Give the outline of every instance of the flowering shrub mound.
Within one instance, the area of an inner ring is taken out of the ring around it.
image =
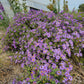
[[[11,23],[8,28],[5,36],[3,39],[5,45],[6,45],[4,49],[7,50],[9,49],[15,51],[15,55],[10,59],[16,63],[20,63],[22,68],[26,70],[26,74],[23,80],[20,80],[18,83],[14,78],[13,84],[53,84],[70,84],[70,80],[71,82],[73,78],[70,74],[70,72],[73,68],[73,67],[69,61],[68,58],[75,57],[82,57],[81,49],[83,49],[84,47],[84,41],[83,34],[84,36],[84,31],[81,30],[83,26],[82,25],[81,23],[77,22],[77,20],[72,18],[74,17],[73,16],[67,13],[56,15],[52,12],[45,12],[41,10],[39,11],[32,10],[27,14],[18,14],[14,17],[14,21],[12,25]]]

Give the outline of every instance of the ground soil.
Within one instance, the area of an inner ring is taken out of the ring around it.
[[[1,39],[4,35],[5,33],[2,31],[0,31],[0,84],[12,84],[12,82],[14,78],[18,78],[23,76],[23,72],[21,68],[20,69],[20,65],[16,65],[10,61],[10,57],[9,59],[10,52],[6,52],[6,50],[4,53],[3,49],[2,51],[3,47],[1,44]]]

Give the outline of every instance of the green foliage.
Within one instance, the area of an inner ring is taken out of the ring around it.
[[[52,11],[56,14],[57,14],[56,2],[57,1],[53,0],[52,4],[49,4],[47,7],[48,9]],[[50,0],[50,1],[51,1],[52,0]]]
[[[80,4],[82,5],[79,5],[79,10],[77,11],[81,12],[84,12],[84,4]]]
[[[64,0],[64,4],[63,8],[64,12],[68,12],[69,11],[68,6],[68,1],[66,1]]]
[[[19,0],[8,0],[10,4],[12,9],[15,14],[22,11],[22,9],[20,7]]]
[[[19,0],[9,0],[9,3],[10,3],[11,7],[13,10],[15,14],[21,12],[27,13],[29,11],[27,10],[27,6],[26,6],[26,0],[23,0],[23,3],[22,4],[19,3]],[[21,5],[22,5],[22,8],[21,8]],[[23,8],[23,9],[22,9]]]
[[[28,12],[26,4],[26,1],[25,3],[26,0],[22,0],[24,1],[22,5],[24,10],[24,13],[27,13]]]
[[[1,15],[3,19],[0,19],[0,26],[4,27],[6,29],[9,25],[9,19],[7,15],[6,16],[5,12],[0,12],[0,16]]]

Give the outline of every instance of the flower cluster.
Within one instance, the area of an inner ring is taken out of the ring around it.
[[[25,76],[23,81],[21,81],[17,82],[14,78],[13,84],[53,84],[59,84],[63,83],[66,84],[70,84],[70,80],[71,82],[73,78],[72,77],[70,74],[70,72],[73,68],[73,67],[69,61],[68,58],[72,57],[73,56],[82,56],[81,49],[84,48],[84,39],[83,37],[84,31],[82,31],[82,24],[80,23],[75,19],[72,18],[74,17],[70,14],[66,13],[62,14],[60,12],[59,16],[54,14],[53,12],[45,12],[41,10],[39,11],[32,10],[27,14],[18,14],[13,18],[14,20],[13,24],[10,24],[7,30],[5,37],[3,38],[5,45],[6,45],[4,49],[6,50],[10,49],[16,52],[14,56],[13,55],[11,60],[15,62],[16,63],[20,63],[22,68],[24,68],[26,71],[27,76]]]

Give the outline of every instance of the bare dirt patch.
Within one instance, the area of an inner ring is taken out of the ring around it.
[[[3,49],[2,51],[3,47],[1,43],[1,40],[5,33],[2,31],[0,31],[0,84],[12,84],[13,79],[15,78],[19,78],[23,76],[23,72],[20,66],[21,65],[15,65],[15,64],[11,62],[10,57],[9,59],[10,52],[6,51],[8,52],[5,51],[4,53]]]

